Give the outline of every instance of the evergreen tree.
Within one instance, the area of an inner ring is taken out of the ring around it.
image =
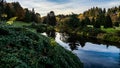
[[[94,16],[91,21],[91,25],[94,25],[95,21]]]
[[[119,27],[119,22],[114,22],[114,26]]]
[[[32,9],[31,16],[32,14],[31,19],[32,20],[30,21],[35,22],[35,11],[33,7]]]
[[[113,25],[110,15],[108,15],[105,17],[105,21],[104,28],[109,28],[113,27]]]
[[[84,21],[86,25],[90,25],[91,23],[89,18],[87,17],[85,17]]]
[[[54,12],[55,11],[50,11],[52,12],[48,13],[46,18],[45,19],[44,17],[44,23],[49,24],[47,25],[55,26],[56,24],[56,18]],[[45,20],[46,19],[46,21]]]
[[[32,15],[28,9],[26,7],[25,11],[25,15],[24,20],[26,22],[31,22],[32,19],[31,15],[32,17]]]
[[[70,15],[70,20],[69,18],[68,24],[70,27],[75,28],[79,27],[80,22],[77,15],[73,13],[74,14]]]
[[[101,24],[101,20],[100,16],[97,16],[96,20],[93,26],[95,27],[93,28],[100,28]]]
[[[40,15],[41,14],[37,13],[35,15],[35,21],[36,23],[40,23],[41,21]]]

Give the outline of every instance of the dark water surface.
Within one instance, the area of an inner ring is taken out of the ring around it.
[[[82,63],[84,63],[84,68],[120,68],[120,48],[119,48],[116,46],[108,44],[103,43],[105,44],[103,44],[97,41],[94,41],[94,42],[90,39],[81,38],[74,36],[69,35],[61,33],[56,33],[55,39],[58,44],[59,44],[66,49],[67,49],[71,51],[79,57]]]

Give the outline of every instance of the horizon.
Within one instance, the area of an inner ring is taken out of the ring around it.
[[[36,0],[28,0],[30,1],[24,0],[7,0],[7,2],[19,2],[23,8],[28,8],[30,11],[33,7],[38,14],[39,12],[42,17],[47,15],[47,13],[51,12],[49,11],[54,11],[55,13],[55,15],[63,14],[66,15],[73,13],[72,12],[76,14],[78,14],[82,13],[87,10],[94,7],[105,8],[107,9],[110,8],[117,6],[119,6],[120,0],[76,0],[78,1],[72,0],[54,0],[56,1],[52,0],[38,0],[40,1]]]

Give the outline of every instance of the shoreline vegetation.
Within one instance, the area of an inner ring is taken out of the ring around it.
[[[106,42],[113,43],[114,44],[115,43],[119,48],[120,46],[117,45],[120,44],[120,35],[119,37],[120,31],[119,30],[115,32],[111,33],[107,33],[105,30],[97,29],[90,28],[86,28],[80,31],[70,31],[70,33],[68,29],[67,33],[66,31],[62,31],[62,32],[61,31],[56,29],[58,32],[62,33],[64,32],[68,34],[73,35],[77,36],[76,35],[79,37],[85,37],[86,38],[100,40]],[[112,28],[107,28],[110,29]],[[114,27],[113,29],[115,30]],[[85,30],[85,31],[84,32],[84,30]]]

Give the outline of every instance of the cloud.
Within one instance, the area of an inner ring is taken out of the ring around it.
[[[99,7],[104,8],[108,8],[120,5],[119,2],[120,4],[120,0],[7,0],[7,2],[15,2],[13,1],[17,2],[16,1],[20,2],[20,3],[24,8],[28,8],[30,9],[35,8],[36,12],[40,13],[42,16],[48,15],[47,14],[48,12],[53,11],[54,11],[56,15],[61,14],[71,14],[69,13],[73,12],[78,14],[81,13],[86,10],[90,8],[98,6]]]
[[[46,0],[50,2],[61,3],[66,3],[72,1],[70,0]]]

